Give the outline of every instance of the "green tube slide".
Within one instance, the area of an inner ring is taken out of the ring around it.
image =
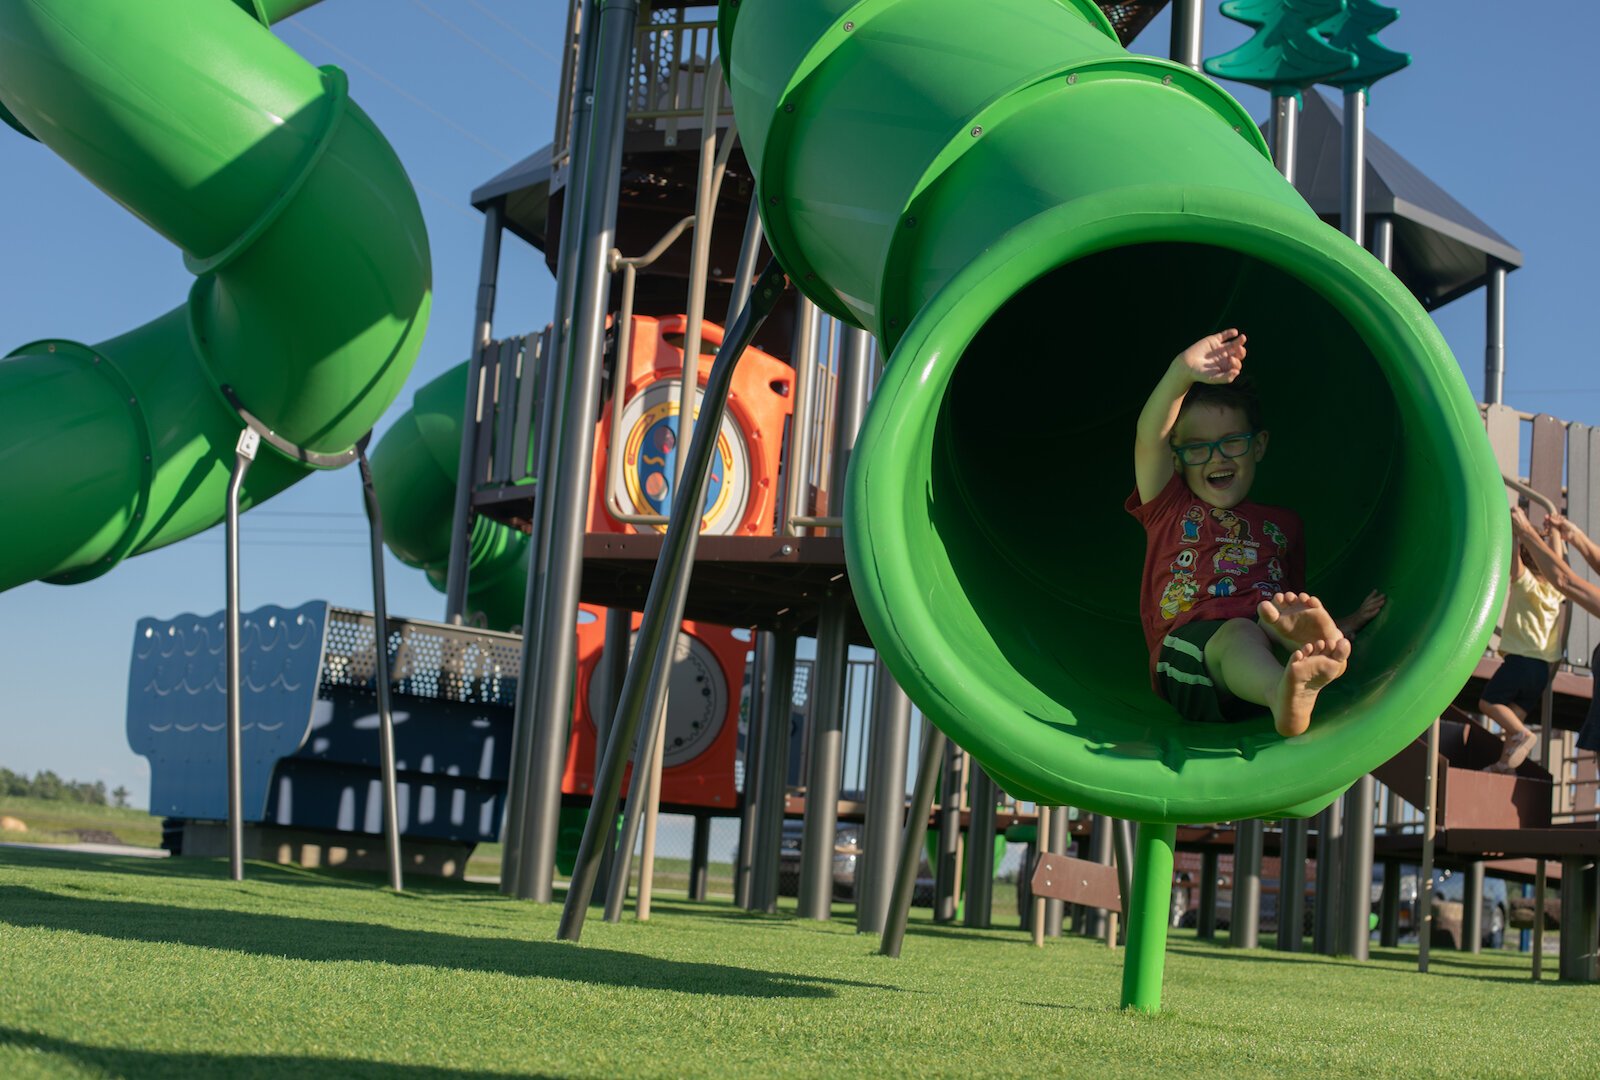
[[[756,172],[766,236],[796,285],[828,312],[875,334],[892,355],[850,462],[845,533],[852,586],[876,647],[913,700],[1014,795],[1162,825],[1310,813],[1401,748],[1451,700],[1479,658],[1500,603],[1510,544],[1503,492],[1474,404],[1454,359],[1427,314],[1375,258],[1321,222],[1273,168],[1254,122],[1226,92],[1184,66],[1127,54],[1090,0],[723,0],[720,44],[745,149]],[[1134,482],[1131,455],[1136,414],[1172,356],[1206,332],[1241,326],[1273,436],[1253,498],[1298,509],[1308,529],[1309,587],[1335,609],[1350,610],[1371,587],[1389,593],[1389,608],[1360,635],[1349,673],[1325,692],[1309,733],[1283,740],[1266,717],[1234,725],[1185,724],[1151,692],[1137,610],[1144,534],[1121,507]]]
[[[401,415],[379,441],[372,454],[373,480],[383,517],[386,544],[401,561],[424,572],[435,589],[445,591],[450,548],[450,533],[469,366],[463,362],[416,391],[411,409]],[[480,515],[473,526],[469,559],[468,613],[481,613],[489,628],[508,630],[522,622],[528,573],[528,535]]]
[[[221,521],[242,407],[287,442],[318,453],[349,449],[396,398],[414,361],[426,326],[432,289],[429,247],[417,199],[396,154],[350,97],[341,71],[311,67],[264,25],[309,5],[303,0],[166,0],[16,0],[0,6],[0,110],[10,124],[37,139],[180,249],[196,279],[185,304],[117,337],[94,345],[59,339],[25,344],[0,362],[0,500],[10,521],[28,523],[0,534],[0,590],[37,579],[66,584],[99,576],[125,558],[191,536]],[[306,475],[310,467],[264,447],[243,488],[242,506],[256,505]]]

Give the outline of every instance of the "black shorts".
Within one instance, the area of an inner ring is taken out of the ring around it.
[[[1550,679],[1551,663],[1537,658],[1515,655],[1507,655],[1482,692],[1481,700],[1490,704],[1518,705],[1529,714],[1537,715],[1540,711],[1542,695]]]
[[[1204,650],[1211,637],[1224,625],[1225,620],[1191,621],[1163,637],[1157,660],[1156,679],[1162,694],[1185,720],[1203,723],[1235,723],[1259,714],[1263,711],[1262,707],[1222,694],[1215,685],[1205,664]]]

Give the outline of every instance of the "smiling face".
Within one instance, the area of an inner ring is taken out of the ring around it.
[[[1210,506],[1227,509],[1237,505],[1246,499],[1255,478],[1256,467],[1264,455],[1268,441],[1266,431],[1256,432],[1248,451],[1238,458],[1223,458],[1220,448],[1214,449],[1211,460],[1201,465],[1185,465],[1174,456],[1175,464],[1191,491]],[[1174,447],[1216,441],[1250,432],[1251,428],[1243,410],[1237,407],[1203,403],[1185,410],[1174,427],[1170,442]]]

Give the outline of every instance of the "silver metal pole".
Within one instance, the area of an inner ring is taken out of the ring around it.
[[[1299,952],[1303,944],[1305,909],[1305,875],[1308,823],[1305,819],[1284,820],[1280,838],[1280,891],[1278,905],[1277,947],[1282,951]]]
[[[1052,807],[1048,827],[1048,850],[1056,854],[1067,854],[1071,846],[1071,811],[1067,806]],[[1062,936],[1066,905],[1064,901],[1050,898],[1045,905],[1045,937],[1058,938]]]
[[[950,922],[955,919],[960,885],[961,836],[960,819],[963,788],[965,751],[946,739],[946,752],[939,800],[938,837],[934,916],[935,922]]]
[[[1344,921],[1340,938],[1344,953],[1358,960],[1367,960],[1370,953],[1371,882],[1373,865],[1375,782],[1371,774],[1361,776],[1345,795],[1344,843],[1342,912]]]
[[[791,735],[796,635],[782,632],[773,634],[773,656],[765,702],[766,712],[759,786],[758,830],[753,858],[752,905],[755,910],[771,914],[776,912],[777,903],[779,855],[786,804],[788,763]]]
[[[766,734],[766,696],[771,690],[763,686],[771,671],[772,634],[763,632],[756,635],[753,645],[749,676],[749,694],[746,712],[743,783],[739,838],[733,875],[735,906],[747,910],[752,910],[752,893],[753,861],[761,801],[760,768]]]
[[[833,878],[832,873],[843,756],[843,715],[847,651],[846,626],[848,599],[836,593],[823,599],[818,617],[816,662],[812,676],[806,802],[802,840],[798,909],[799,917],[820,920],[831,918]]]
[[[503,204],[495,201],[486,209],[473,343],[469,358],[466,398],[450,535],[451,540],[446,589],[446,622],[460,624],[464,619],[467,591],[473,518],[471,497],[477,478],[472,475],[481,418],[481,398],[479,392],[484,356],[492,337],[502,226]]]
[[[1482,860],[1472,860],[1466,868],[1463,886],[1463,907],[1461,931],[1461,951],[1475,954],[1481,952],[1484,864]]]
[[[1342,801],[1337,800],[1317,815],[1319,837],[1313,943],[1314,951],[1322,955],[1340,955],[1346,950],[1343,941],[1343,923],[1338,914],[1343,894],[1343,858],[1344,838]]]
[[[1295,96],[1276,96],[1272,98],[1273,112],[1270,126],[1272,138],[1271,142],[1274,160],[1280,172],[1291,184],[1295,183],[1299,106],[1299,99]]]
[[[391,696],[391,677],[388,646],[389,634],[383,561],[384,556],[382,518],[365,449],[370,433],[357,444],[359,469],[368,521],[372,564],[375,662],[374,673],[380,728],[380,762],[384,807],[384,822],[390,886],[395,893],[403,891],[401,838],[398,809],[396,754]]]
[[[597,777],[601,769],[603,756],[609,739],[611,722],[618,704],[627,667],[631,642],[632,611],[621,608],[608,608],[600,674],[603,679],[604,695],[594,719],[596,728],[595,756],[591,775]],[[601,898],[609,896],[613,858],[617,843],[617,827],[614,814],[607,825],[602,845],[595,893]]]
[[[747,346],[788,285],[780,268],[773,262],[760,276],[749,301],[725,337],[708,378],[702,406],[705,418],[689,448],[681,500],[676,500],[658,560],[602,768],[596,778],[593,808],[587,821],[557,934],[562,939],[579,940],[595,878],[600,834],[604,823],[614,814],[620,789],[626,747],[636,733],[642,717],[657,710],[665,692],[675,654],[676,632],[682,621],[699,533],[701,506],[735,367]]]
[[[909,811],[901,839],[892,895],[889,899],[880,946],[880,955],[899,957],[912,899],[934,793],[947,742],[945,734],[924,719],[922,730],[922,748]]]
[[[737,314],[737,306],[748,293],[758,262],[763,235],[759,213],[760,201],[752,196],[745,228],[744,237],[737,263],[724,325],[730,324]]]
[[[1112,861],[1111,819],[1097,813],[1091,821],[1088,859],[1102,865],[1110,865]],[[1082,933],[1088,938],[1106,938],[1109,928],[1108,913],[1102,909],[1083,906]]]
[[[522,624],[523,648],[502,845],[501,894],[517,895],[522,866],[523,829],[530,779],[534,769],[535,713],[521,706],[521,699],[533,694],[537,681],[539,657],[536,638],[550,556],[554,499],[549,497],[554,484],[563,412],[558,406],[569,378],[568,348],[582,253],[584,201],[591,186],[591,122],[595,98],[600,21],[585,10],[579,28],[577,67],[570,131],[569,165],[562,212],[553,325],[545,361],[548,371],[540,410],[536,464],[537,517],[530,541],[529,571]]]
[[[603,352],[609,275],[608,257],[614,243],[630,64],[639,0],[605,0],[598,12],[595,108],[588,148],[587,187],[580,222],[582,233],[571,330],[564,350],[568,364],[558,465],[540,477],[540,500],[550,500],[549,564],[539,612],[524,623],[524,670],[536,672],[519,690],[516,716],[533,724],[527,794],[522,815],[516,896],[543,903],[552,900],[554,863],[559,827],[560,791],[570,710],[577,610],[582,568],[582,553]]]
[[[1217,897],[1220,873],[1220,853],[1215,846],[1208,846],[1203,850],[1200,888],[1196,923],[1197,929],[1197,938],[1207,940],[1216,938]]]
[[[1364,89],[1357,87],[1346,90],[1344,97],[1343,157],[1344,179],[1341,208],[1341,223],[1344,233],[1359,245],[1365,245],[1365,114],[1366,98]]]
[[[1042,895],[1031,892],[1031,881],[1042,857],[1050,852],[1049,841],[1052,813],[1052,808],[1046,805],[1038,805],[1036,809],[1036,839],[1033,847],[1034,857],[1027,861],[1023,869],[1030,885],[1029,926],[1035,948],[1043,946],[1045,935],[1045,916],[1046,898]]]
[[[868,752],[864,852],[857,865],[857,933],[881,933],[884,928],[891,892],[906,799],[905,786],[912,704],[880,659],[875,670],[875,696]]]
[[[1173,0],[1171,7],[1170,59],[1177,63],[1187,66],[1197,72],[1202,72],[1203,54],[1203,32],[1204,10],[1200,0]]]
[[[227,490],[225,537],[226,610],[227,758],[228,821],[230,844],[230,877],[236,881],[243,881],[242,744],[240,670],[239,541],[240,494],[243,483],[258,450],[260,439],[255,429],[246,427],[240,433],[236,446],[235,460]]]
[[[684,370],[680,385],[674,496],[681,485],[687,450],[693,435],[707,278],[715,212],[714,177],[718,135],[716,122],[722,87],[719,67],[711,67],[704,80],[704,98],[702,114],[701,149],[697,181],[695,220],[690,265],[684,348]]]
[[[1259,943],[1260,899],[1260,872],[1264,832],[1264,823],[1258,819],[1236,822],[1236,838],[1229,943],[1235,948],[1256,948]]]
[[[1484,399],[1487,404],[1502,404],[1506,361],[1506,289],[1507,267],[1502,263],[1491,260],[1487,283]]]
[[[787,535],[798,536],[803,531],[788,524],[788,519],[809,514],[812,431],[815,413],[817,374],[816,348],[820,326],[820,310],[802,295],[796,294],[796,338],[792,358],[795,374],[794,407],[790,422],[790,441],[783,527],[779,530]]]
[[[1393,218],[1388,215],[1383,215],[1376,218],[1373,224],[1371,250],[1374,256],[1386,267],[1392,267],[1394,226]]]
[[[650,721],[639,725],[632,758],[633,767],[623,819],[618,831],[609,887],[605,898],[604,921],[615,923],[620,921],[632,876],[632,856],[639,839],[641,822],[654,797],[651,788],[654,778],[653,764],[659,751],[667,703],[664,697],[656,705]],[[641,873],[638,914],[641,919],[648,917],[647,886]],[[647,850],[641,851],[641,864],[654,857],[653,837]]]
[[[1426,745],[1423,797],[1423,839],[1416,908],[1413,920],[1418,929],[1418,971],[1427,974],[1433,926],[1433,883],[1436,830],[1436,766],[1440,742],[1440,723],[1436,717],[1429,728]],[[1543,866],[1542,861],[1539,867],[1542,876]]]
[[[997,787],[985,770],[974,761],[969,788],[970,800],[966,876],[966,902],[964,906],[964,925],[971,928],[988,928],[991,922],[994,866],[995,830],[994,815]]]

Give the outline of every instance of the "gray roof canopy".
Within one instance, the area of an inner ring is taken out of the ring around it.
[[[491,203],[504,200],[503,225],[542,252],[545,248],[546,222],[550,190],[552,145],[546,145],[489,180],[474,190],[470,196],[472,205],[479,210],[486,210]]]
[[[1366,214],[1370,217],[1386,215],[1394,217],[1394,272],[1429,310],[1443,305],[1483,285],[1494,262],[1514,269],[1524,264],[1521,252],[1368,129],[1366,136]],[[1297,135],[1296,182],[1301,194],[1320,217],[1338,227],[1341,214],[1343,122],[1343,108],[1314,90],[1306,92]]]

